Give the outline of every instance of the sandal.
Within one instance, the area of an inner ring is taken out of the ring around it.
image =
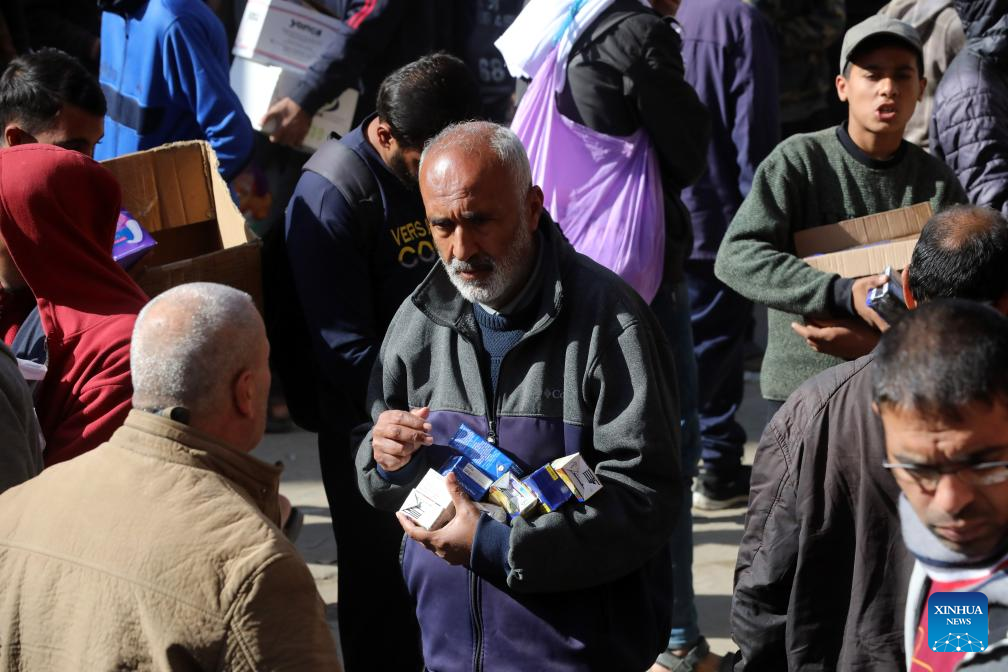
[[[693,672],[698,664],[702,662],[710,653],[710,648],[705,638],[701,636],[695,643],[685,656],[679,656],[674,654],[671,650],[667,650],[658,656],[656,663],[661,666],[666,668],[671,672]]]

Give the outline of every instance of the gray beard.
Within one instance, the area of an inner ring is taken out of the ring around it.
[[[533,253],[534,249],[533,233],[522,221],[510,251],[499,260],[481,254],[467,261],[453,259],[448,262],[441,260],[451,281],[463,298],[473,303],[480,303],[496,309],[504,305],[503,299],[510,299],[521,287],[522,283],[527,282],[529,274],[535,261]],[[486,279],[477,282],[467,281],[461,277],[460,272],[491,266],[491,273]]]

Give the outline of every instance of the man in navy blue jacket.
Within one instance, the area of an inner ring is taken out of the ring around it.
[[[685,0],[677,16],[683,27],[683,54],[687,80],[710,111],[713,127],[707,158],[707,170],[696,183],[682,190],[682,200],[690,212],[694,235],[693,250],[686,264],[698,378],[699,411],[703,472],[696,487],[693,505],[713,509],[745,503],[748,495],[748,470],[740,466],[746,434],[734,417],[743,397],[743,343],[752,305],[714,277],[714,260],[728,225],[749,190],[756,167],[776,145],[778,139],[777,60],[771,29],[759,11],[737,0]]]
[[[254,135],[251,125],[229,83],[229,47],[222,24],[204,3],[184,0],[98,0],[103,12],[102,21],[100,81],[108,103],[104,139],[96,146],[95,159],[102,160],[180,140],[207,140],[216,152],[224,178],[230,180],[240,172],[250,158]]]
[[[400,304],[425,277],[437,258],[416,181],[420,152],[425,142],[451,123],[473,118],[479,111],[478,85],[463,61],[445,54],[434,54],[402,67],[384,79],[377,94],[377,111],[339,141],[345,151],[334,154],[325,146],[306,165],[286,212],[286,246],[296,288],[312,340],[320,387],[321,426],[319,433],[320,464],[337,541],[340,637],[347,671],[380,669],[418,670],[422,665],[414,606],[406,591],[398,561],[402,530],[394,518],[368,507],[356,487],[351,430],[370,419],[365,405],[370,374],[388,325]],[[337,170],[317,162],[323,156],[342,156]],[[349,182],[367,186],[353,195]]]
[[[355,119],[357,123],[374,110],[377,90],[382,79],[395,69],[423,55],[449,46],[454,13],[448,9],[456,0],[325,0],[321,3],[327,12],[340,20],[338,35],[319,56],[290,95],[277,101],[268,111],[263,121],[265,126],[274,125],[270,140],[281,144],[299,146],[310,126],[311,118],[322,106],[336,98],[346,87],[355,88],[360,92]]]

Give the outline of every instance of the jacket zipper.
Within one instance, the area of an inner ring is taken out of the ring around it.
[[[483,646],[483,625],[481,611],[481,595],[479,583],[479,578],[469,569],[470,595],[471,623],[473,630],[473,672],[482,672]]]
[[[473,651],[473,672],[482,672],[483,648],[483,629],[481,595],[478,576],[468,569],[470,582],[470,608],[474,642]],[[480,369],[479,374],[484,392],[487,408],[486,416],[488,425],[487,441],[497,446],[498,442],[497,426],[498,414],[497,406],[498,395],[496,390],[490,390],[489,382]],[[538,330],[533,329],[526,333],[502,358],[498,372],[498,382],[508,356],[520,345]],[[486,354],[481,342],[466,335],[463,330],[458,331],[479,354]]]

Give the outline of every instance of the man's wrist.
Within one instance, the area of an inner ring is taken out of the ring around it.
[[[837,317],[859,317],[856,307],[853,303],[854,300],[852,291],[855,279],[836,276],[830,282],[827,294],[827,312],[831,315]]]
[[[510,546],[510,537],[511,527],[483,513],[478,522],[473,540],[470,561],[470,567],[472,571],[482,578],[501,585],[505,585],[510,569],[508,558]]]
[[[422,465],[423,460],[418,459],[416,452],[407,463],[397,470],[388,471],[376,464],[376,470],[379,476],[384,480],[395,485],[406,485],[412,482],[415,478]]]

